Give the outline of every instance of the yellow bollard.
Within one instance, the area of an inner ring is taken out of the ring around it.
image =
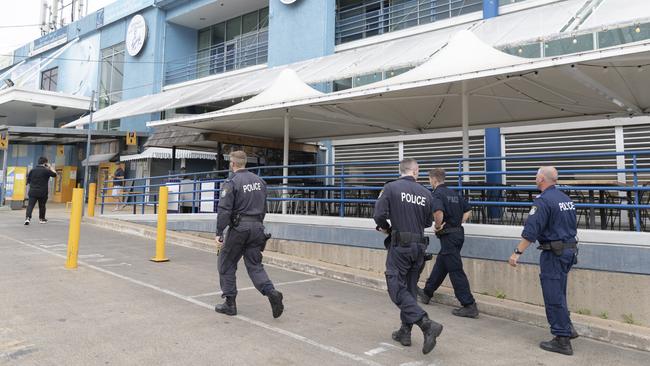
[[[81,217],[83,201],[83,189],[76,188],[73,190],[72,203],[72,208],[69,227],[69,232],[67,252],[67,260],[64,268],[72,269],[76,269],[77,267],[78,250],[80,234]]]
[[[96,196],[96,183],[91,183],[89,184],[88,195],[88,217],[94,217],[95,206]]]
[[[151,259],[151,261],[158,262],[165,262],[170,260],[165,257],[165,251],[166,231],[167,221],[168,199],[168,187],[160,187],[159,194],[159,200],[157,217],[158,217],[157,225],[157,229],[156,250],[155,257]]]

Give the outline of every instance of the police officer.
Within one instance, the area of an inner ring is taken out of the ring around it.
[[[390,299],[400,308],[401,328],[392,333],[392,338],[405,346],[411,346],[411,330],[414,323],[422,330],[424,337],[423,351],[424,355],[432,351],[436,344],[436,338],[441,334],[443,326],[429,319],[427,313],[416,303],[417,283],[424,260],[424,255],[428,240],[424,235],[424,228],[432,226],[432,196],[428,190],[416,182],[419,172],[418,163],[413,159],[408,158],[401,161],[399,167],[401,178],[386,184],[380,194],[375,206],[374,217],[378,230],[390,235],[391,239],[387,244],[388,248],[385,273]]]
[[[552,340],[540,343],[540,347],[544,350],[569,355],[573,354],[570,339],[578,337],[572,325],[566,299],[567,278],[570,270],[577,259],[577,229],[576,210],[574,204],[570,198],[555,187],[558,177],[558,171],[553,167],[548,166],[539,168],[536,177],[536,184],[542,193],[535,199],[522,233],[522,238],[508,262],[511,266],[516,267],[520,256],[530,244],[539,241],[539,247],[542,251],[540,257],[540,277],[547,319],[554,337]]]
[[[266,213],[266,183],[255,174],[245,169],[247,157],[243,151],[235,151],[230,154],[230,168],[233,172],[232,177],[222,185],[218,207],[217,227],[216,231],[218,246],[222,245],[219,256],[218,265],[222,295],[226,302],[215,307],[216,312],[228,315],[237,315],[235,298],[237,294],[236,281],[237,264],[243,255],[246,268],[255,288],[268,298],[271,305],[273,317],[278,318],[284,310],[282,293],[275,289],[262,264],[262,253],[268,239],[264,231],[263,220]],[[229,228],[224,242],[224,229]]]
[[[463,307],[451,311],[454,315],[462,317],[477,318],[479,313],[474,298],[471,293],[467,277],[464,271],[460,253],[464,242],[464,230],[462,226],[469,218],[471,214],[471,208],[466,200],[455,191],[448,188],[445,184],[446,172],[442,169],[434,169],[429,172],[429,180],[434,189],[433,196],[433,206],[436,236],[440,239],[441,248],[431,273],[426,282],[424,289],[418,289],[418,297],[422,303],[428,304],[448,273],[454,290],[455,295]]]

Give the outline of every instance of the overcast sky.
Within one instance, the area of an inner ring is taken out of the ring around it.
[[[40,36],[40,28],[37,26],[32,26],[39,24],[40,18],[40,8],[41,0],[0,0],[0,54],[5,54],[23,45]],[[87,0],[88,6],[88,14],[109,4],[117,0]],[[69,4],[72,0],[64,0],[64,5]],[[68,14],[65,19],[69,19],[70,9],[66,8]],[[20,26],[29,25],[29,27],[8,27],[6,26]],[[50,5],[53,1],[49,0]]]

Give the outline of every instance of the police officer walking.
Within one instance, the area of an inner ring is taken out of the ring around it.
[[[248,156],[242,151],[235,151],[230,154],[230,168],[233,172],[231,178],[222,184],[218,207],[217,228],[216,232],[218,245],[222,245],[219,256],[218,267],[220,278],[220,285],[225,302],[214,307],[216,312],[233,316],[237,314],[236,301],[237,290],[236,285],[236,275],[237,265],[242,256],[249,276],[257,290],[269,299],[274,319],[280,317],[284,309],[282,293],[275,289],[262,264],[262,254],[268,238],[264,231],[263,220],[266,213],[266,201],[267,197],[266,184],[261,178],[245,169]],[[224,240],[224,231],[228,226],[228,231]]]
[[[540,257],[540,277],[547,319],[554,337],[552,340],[539,343],[542,349],[567,355],[572,355],[573,351],[570,340],[579,336],[571,324],[566,298],[567,280],[568,274],[577,259],[577,227],[576,210],[574,204],[570,198],[555,187],[558,179],[558,173],[555,167],[540,167],[536,176],[536,185],[542,192],[534,201],[523,231],[521,240],[508,262],[511,266],[516,267],[520,256],[530,244],[539,241],[539,247],[542,251]]]
[[[418,163],[413,159],[407,158],[399,163],[400,178],[385,185],[375,205],[374,218],[377,225],[377,230],[390,235],[390,241],[386,241],[388,252],[386,262],[386,279],[390,299],[400,308],[401,327],[392,334],[392,338],[405,346],[411,346],[411,330],[414,323],[423,331],[424,341],[422,352],[426,354],[432,351],[436,344],[436,339],[442,332],[443,326],[429,319],[427,313],[416,303],[417,284],[424,261],[425,250],[429,241],[424,235],[424,228],[432,226],[432,197],[430,191],[415,181],[419,173]]]
[[[440,239],[441,248],[431,273],[426,282],[424,289],[418,289],[418,297],[422,303],[428,304],[435,292],[448,274],[454,290],[455,295],[463,307],[452,310],[453,315],[462,317],[477,318],[479,314],[474,298],[471,293],[467,277],[464,271],[460,253],[464,242],[464,230],[462,226],[469,218],[471,214],[471,208],[468,203],[459,193],[448,188],[445,184],[446,172],[442,169],[434,169],[429,172],[429,179],[433,189],[433,207],[436,236]]]

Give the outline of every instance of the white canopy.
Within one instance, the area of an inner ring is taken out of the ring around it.
[[[283,69],[280,73],[269,87],[257,95],[247,100],[226,109],[212,113],[226,114],[230,112],[248,110],[257,108],[268,105],[281,104],[303,99],[323,96],[324,94],[314,89],[302,81],[293,69]]]
[[[452,36],[448,43],[421,65],[407,72],[397,76],[380,82],[367,85],[365,89],[399,84],[416,82],[482,71],[493,69],[499,69],[528,63],[532,63],[530,59],[513,56],[499,51],[482,41],[469,30],[461,30]]]
[[[348,49],[342,49],[334,54],[275,68],[252,67],[246,71],[216,75],[168,87],[163,92],[123,101],[102,109],[94,113],[93,121],[97,122],[156,112],[193,105],[239,98],[254,95],[266,89],[283,69],[293,69],[303,81],[310,84],[335,80],[367,74],[392,70],[420,65],[448,41],[449,37],[460,30],[472,28],[482,38],[488,39],[490,43],[498,43],[510,38],[517,39],[538,36],[540,31],[546,33],[559,31],[559,26],[568,20],[583,0],[570,0],[559,5],[555,4],[539,9],[531,9],[513,14],[508,14],[485,21],[481,19],[480,13],[464,15],[462,19],[467,23],[451,26],[447,23],[457,22],[458,17],[451,21],[444,20],[432,25],[438,28],[407,36],[394,32],[395,39]],[[63,127],[77,127],[88,123],[88,117],[83,117]],[[531,26],[522,25],[522,20],[530,20],[531,16],[538,21],[530,21]]]
[[[650,42],[643,42],[583,53],[544,59],[526,59],[504,54],[486,45],[470,33],[463,31],[453,37],[445,47],[424,64],[404,74],[381,82],[326,95],[280,104],[259,105],[242,113],[237,112],[236,107],[210,114],[153,122],[150,126],[169,125],[185,125],[208,130],[235,131],[252,135],[275,137],[282,136],[280,122],[288,109],[292,119],[291,137],[303,141],[311,141],[338,136],[392,132],[411,133],[463,126],[500,126],[504,124],[555,119],[583,119],[607,116],[641,115],[650,111],[650,70],[637,67],[639,60],[647,60],[650,53]]]
[[[276,137],[286,137],[286,131],[282,123],[289,114],[292,120],[291,130],[295,133],[308,134],[318,129],[317,125],[323,126],[329,131],[344,131],[348,133],[363,133],[370,129],[376,132],[395,131],[402,131],[399,129],[356,118],[345,113],[340,113],[335,110],[323,111],[312,109],[303,109],[291,108],[298,104],[303,104],[305,100],[324,97],[325,95],[301,81],[296,72],[290,69],[284,69],[268,88],[256,96],[238,104],[222,110],[203,114],[179,117],[173,119],[150,123],[151,127],[165,124],[175,124],[208,130],[249,135],[260,135],[259,130],[264,129],[263,136]],[[218,120],[218,127],[213,123]]]
[[[121,156],[119,161],[128,161],[152,159],[163,159],[168,160],[172,159],[172,149],[164,148],[147,148],[144,152],[137,154]],[[192,159],[215,160],[217,159],[217,154],[199,151],[178,149],[176,151],[176,159]]]
[[[88,163],[87,162],[88,159],[84,159],[81,164],[83,166],[96,166],[102,163],[108,162],[117,154],[115,153],[109,153],[105,154],[98,154],[90,155]]]

